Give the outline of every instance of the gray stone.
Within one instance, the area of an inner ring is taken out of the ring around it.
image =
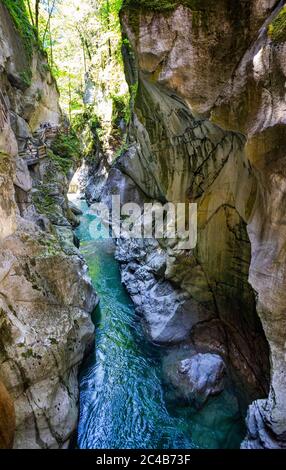
[[[19,152],[24,150],[26,148],[27,140],[32,138],[32,134],[28,124],[22,117],[14,113],[11,113],[11,126],[16,137],[18,144]]]
[[[32,187],[32,179],[29,172],[27,164],[23,159],[17,157],[16,162],[16,170],[14,180],[14,184],[25,192],[27,192],[31,191]]]
[[[165,367],[169,367],[165,373],[168,379],[176,391],[176,397],[192,403],[199,408],[205,404],[209,397],[215,396],[223,391],[225,385],[226,367],[222,358],[218,354],[198,353],[182,360],[178,360],[172,366],[169,361]]]
[[[80,216],[84,213],[76,206],[78,205],[75,204],[70,201],[68,202],[68,206],[71,210],[76,216]]]

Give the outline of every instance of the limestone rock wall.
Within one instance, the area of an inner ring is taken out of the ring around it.
[[[93,341],[93,327],[90,315],[98,301],[87,273],[87,267],[73,243],[72,225],[76,220],[67,206],[66,195],[69,179],[48,156],[41,163],[28,168],[26,160],[19,156],[33,132],[44,122],[48,121],[53,125],[59,124],[61,118],[56,85],[49,71],[46,58],[34,48],[29,56],[24,42],[2,2],[0,9],[0,228],[0,446],[7,447],[14,443],[14,448],[62,448],[68,446],[69,440],[77,425],[78,413],[78,369],[85,353]],[[16,427],[13,421],[13,408],[16,416]]]
[[[118,256],[123,268],[123,279],[135,303],[144,315],[147,330],[154,341],[192,341],[198,349],[216,350],[225,355],[235,378],[248,386],[248,400],[268,396],[269,359],[271,366],[271,381],[269,397],[256,401],[248,410],[248,433],[243,447],[285,447],[286,418],[285,401],[285,328],[284,217],[285,155],[285,43],[271,37],[269,28],[285,3],[273,0],[265,1],[174,2],[173,8],[165,9],[156,2],[139,2],[142,8],[128,0],[122,12],[122,25],[125,36],[125,54],[126,72],[133,96],[134,110],[129,132],[130,148],[120,159],[108,181],[107,192],[112,194],[117,187],[130,201],[133,197],[145,200],[197,202],[199,211],[199,238],[196,250],[190,253],[179,253],[172,247],[154,241],[146,247],[135,242],[125,255],[124,241],[119,243]]]

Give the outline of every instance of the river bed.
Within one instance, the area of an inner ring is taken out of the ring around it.
[[[92,240],[89,229],[96,216],[90,213],[86,201],[74,200],[83,212],[81,224],[76,233],[81,241],[81,252],[86,260],[94,286],[100,298],[100,303],[93,317],[96,327],[96,338],[94,350],[84,363],[80,376],[80,416],[78,430],[78,447],[84,449],[181,449],[204,448],[238,448],[245,432],[243,420],[238,411],[235,397],[229,390],[210,400],[202,410],[198,411],[190,406],[166,398],[170,395],[162,378],[162,357],[166,354],[166,350],[151,344],[144,335],[140,319],[136,314],[130,298],[121,282],[119,266],[114,257],[114,244],[112,240]]]

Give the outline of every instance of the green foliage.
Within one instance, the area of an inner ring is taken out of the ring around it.
[[[93,106],[86,106],[82,113],[78,113],[75,117],[73,121],[73,128],[75,132],[82,135],[86,132],[90,131],[89,132],[94,135],[100,136],[102,128],[102,124],[101,120],[95,113]]]
[[[22,38],[28,58],[31,59],[32,57],[33,46],[35,43],[35,33],[33,28],[28,18],[25,2],[24,0],[2,0],[2,1],[8,10],[13,20],[15,26]]]
[[[135,99],[136,96],[138,91],[138,82],[134,83],[134,84],[130,86],[131,96],[131,97]]]
[[[74,117],[73,124],[73,129],[78,133],[83,133],[84,129],[88,126],[90,130],[96,134],[97,130],[101,128],[101,124],[100,119],[95,113],[94,115],[94,110],[92,106],[86,106],[83,110],[83,112],[79,113]]]
[[[48,73],[50,73],[55,80],[56,78],[54,71],[51,67],[49,63],[47,62],[42,62],[38,64],[40,74],[44,80]]]
[[[284,6],[277,15],[269,26],[268,31],[268,33],[273,42],[277,43],[284,42],[286,41],[286,6]]]
[[[129,149],[129,145],[126,140],[124,140],[121,145],[116,152],[114,156],[114,161],[116,161],[120,156],[121,158],[121,155]]]
[[[82,156],[82,152],[81,143],[75,132],[73,130],[67,134],[59,133],[48,151],[48,155],[58,170],[67,176],[69,172],[72,168],[80,163]],[[48,206],[52,202],[49,198],[47,193],[45,198]]]
[[[71,131],[69,134],[59,133],[56,138],[53,142],[51,148],[52,152],[56,155],[62,159],[71,161],[71,163],[77,163],[81,158],[81,146],[80,141],[74,131]]]
[[[104,0],[101,5],[100,8],[100,13],[101,19],[107,26],[109,23],[109,15],[111,14],[117,16],[119,13],[122,7],[123,1],[121,0]]]
[[[91,132],[95,133],[100,129],[102,128],[102,125],[99,117],[96,115],[92,113],[89,119],[88,124],[90,128]]]
[[[171,11],[175,9],[178,5],[182,5],[188,7],[192,9],[200,9],[202,6],[202,0],[123,0],[122,8],[129,8],[136,9],[140,8],[148,10],[159,11]]]
[[[101,143],[101,139],[104,134],[104,132],[101,120],[96,114],[93,106],[86,106],[82,113],[78,113],[75,117],[73,121],[73,127],[76,132],[81,136],[82,144],[82,152],[83,158],[87,161],[92,162],[95,157],[96,159],[97,150]]]
[[[117,127],[122,119],[127,123],[129,120],[129,111],[130,105],[129,98],[129,94],[126,94],[122,95],[115,95],[111,96],[112,102],[112,123],[113,127]]]
[[[59,172],[60,171],[62,173],[67,176],[69,172],[72,169],[74,161],[68,158],[61,157],[53,152],[54,151],[49,150],[48,153],[49,158],[52,160]]]
[[[78,114],[84,115],[86,106],[93,106],[93,115],[99,116],[108,134],[111,121],[112,99],[114,95],[124,95],[128,89],[125,82],[121,52],[122,38],[119,17],[119,13],[123,0],[82,0],[80,7],[77,0],[65,0],[65,2],[59,2],[52,19],[51,26],[51,34],[53,38],[53,58],[56,65],[55,76],[58,82],[61,95],[61,107],[69,117],[73,125],[78,125]]]

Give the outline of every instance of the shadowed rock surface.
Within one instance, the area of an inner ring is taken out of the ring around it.
[[[132,201],[132,187],[134,182],[142,196],[141,204],[146,201],[196,202],[198,206],[198,247],[190,253],[176,251],[176,242],[157,241],[132,243],[119,240],[118,258],[122,265],[122,278],[146,324],[146,329],[154,341],[173,342],[190,341],[200,352],[221,353],[233,377],[246,401],[262,398],[250,406],[248,414],[248,434],[242,447],[269,448],[285,447],[286,418],[285,399],[285,285],[284,254],[285,118],[285,43],[271,26],[284,5],[283,1],[264,1],[174,2],[168,5],[155,2],[126,0],[121,15],[124,35],[128,38],[124,50],[126,72],[133,96],[133,113],[129,131],[129,148],[115,166],[122,173],[120,186]],[[119,176],[110,175],[107,188],[118,187]],[[271,374],[269,396],[269,370]]]
[[[13,443],[15,428],[15,413],[14,406],[13,402],[4,385],[0,382],[0,449],[8,449],[12,447]]]

